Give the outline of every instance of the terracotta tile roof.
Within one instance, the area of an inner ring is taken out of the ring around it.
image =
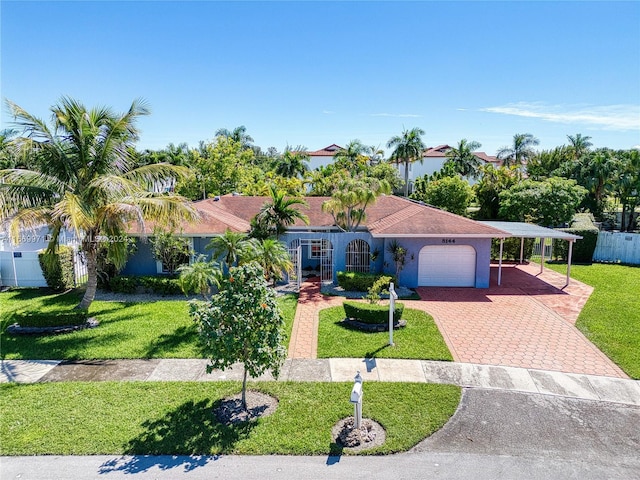
[[[377,202],[367,208],[365,220],[362,226],[367,228],[374,237],[413,236],[417,237],[440,236],[493,237],[511,236],[509,234],[490,226],[419,203],[394,196],[383,196],[378,198]],[[249,232],[250,222],[264,204],[270,201],[270,197],[256,197],[227,195],[213,199],[204,200],[193,203],[201,216],[201,220],[191,224],[184,223],[181,232],[187,235],[207,236],[225,233],[226,229],[238,232]],[[298,219],[293,227],[304,228],[330,228],[335,225],[331,215],[322,211],[322,203],[330,197],[305,197],[308,206],[295,207],[310,218],[308,226]],[[146,233],[151,234],[154,228],[148,224]]]
[[[333,144],[319,150],[307,152],[308,156],[329,156],[333,157],[338,151],[342,149],[343,148],[335,144]]]
[[[474,155],[482,160],[483,160],[488,163],[496,164],[500,165],[502,162],[497,157],[488,155],[484,152],[474,152]]]

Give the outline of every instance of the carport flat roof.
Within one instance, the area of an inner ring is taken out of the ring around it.
[[[571,241],[582,239],[581,236],[571,234],[561,231],[523,222],[488,221],[482,221],[478,222],[506,232],[515,237],[528,238],[550,238],[561,239]]]

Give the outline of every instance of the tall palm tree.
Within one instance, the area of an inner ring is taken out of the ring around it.
[[[135,120],[150,112],[142,101],[134,101],[127,113],[117,114],[105,107],[88,109],[82,104],[70,97],[62,97],[58,104],[52,107],[53,118],[51,126],[11,102],[6,102],[24,136],[17,141],[30,146],[36,167],[32,170],[12,169],[0,171],[0,221],[8,222],[12,237],[18,239],[21,229],[32,229],[46,224],[51,228],[52,238],[47,250],[49,259],[56,250],[60,233],[65,229],[72,229],[81,240],[80,247],[87,261],[88,279],[85,293],[78,307],[87,309],[95,297],[97,282],[97,255],[99,242],[106,239],[108,256],[116,266],[123,267],[127,257],[127,243],[119,240],[125,236],[133,221],[142,229],[146,220],[151,220],[157,225],[174,225],[183,220],[195,220],[198,214],[182,197],[171,194],[155,194],[151,192],[154,185],[168,178],[180,178],[189,174],[186,168],[164,164],[148,165],[133,169],[133,142],[139,138]]]
[[[465,177],[477,178],[478,174],[478,170],[481,165],[481,161],[473,152],[481,147],[481,143],[474,141],[468,142],[466,138],[459,141],[458,146],[452,148],[445,154],[448,160],[459,174]]]
[[[588,153],[590,148],[593,144],[590,142],[591,138],[590,136],[584,136],[579,133],[574,136],[570,135],[567,135],[567,138],[570,144],[570,148],[573,153],[573,159],[576,161],[584,155]]]
[[[387,148],[394,148],[391,158],[395,163],[404,163],[404,196],[408,198],[409,190],[409,167],[410,163],[417,161],[423,162],[423,153],[426,148],[422,140],[422,136],[426,133],[421,129],[416,127],[410,130],[404,130],[402,135],[392,137],[387,143]]]
[[[288,226],[293,225],[297,220],[301,220],[307,225],[309,221],[307,216],[294,207],[297,205],[308,206],[307,202],[303,199],[298,197],[287,197],[285,192],[277,189],[274,185],[270,185],[270,191],[271,201],[263,205],[256,217],[256,222],[274,233],[277,238],[285,232]]]
[[[222,258],[227,268],[238,265],[237,264],[242,255],[244,246],[248,239],[247,233],[238,232],[234,232],[229,229],[227,229],[224,234],[213,238],[206,247],[206,249],[212,250],[212,256],[215,258]]]
[[[215,133],[216,138],[220,136],[231,139],[241,144],[242,149],[247,149],[252,147],[254,140],[251,136],[247,134],[245,125],[240,126],[231,131],[225,128],[219,128]]]
[[[539,140],[531,134],[527,133],[525,134],[515,134],[513,138],[513,142],[512,146],[506,147],[502,147],[497,153],[497,158],[503,162],[503,166],[507,167],[513,165],[520,167],[526,164],[529,160],[535,156],[535,151],[532,147],[539,144]]]
[[[297,178],[304,175],[309,169],[308,167],[309,157],[304,146],[298,146],[294,148],[287,145],[282,155],[275,160],[275,172],[282,177],[293,178]]]

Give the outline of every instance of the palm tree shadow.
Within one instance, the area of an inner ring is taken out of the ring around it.
[[[214,453],[232,453],[237,442],[248,437],[258,422],[247,422],[240,424],[225,425],[219,422],[213,411],[220,405],[221,401],[202,400],[197,403],[190,401],[179,406],[158,419],[145,421],[141,425],[144,431],[125,445],[123,450],[126,457],[106,462],[99,468],[101,474],[117,471],[128,473],[145,472],[155,467],[164,470],[182,467],[187,472],[218,458]]]

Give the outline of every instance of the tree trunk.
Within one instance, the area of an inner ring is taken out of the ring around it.
[[[85,293],[77,308],[82,309],[88,309],[95,297],[97,286],[97,244],[90,240],[85,243],[83,241],[83,250],[86,256],[87,264],[87,271],[88,275]]]
[[[247,371],[245,366],[244,368],[243,379],[242,388],[241,403],[242,407],[245,412],[249,410],[247,408],[246,397],[246,391],[247,375]]]
[[[408,196],[409,187],[408,183],[409,173],[409,159],[405,159],[404,180],[405,180],[404,191],[404,195],[406,199]]]

